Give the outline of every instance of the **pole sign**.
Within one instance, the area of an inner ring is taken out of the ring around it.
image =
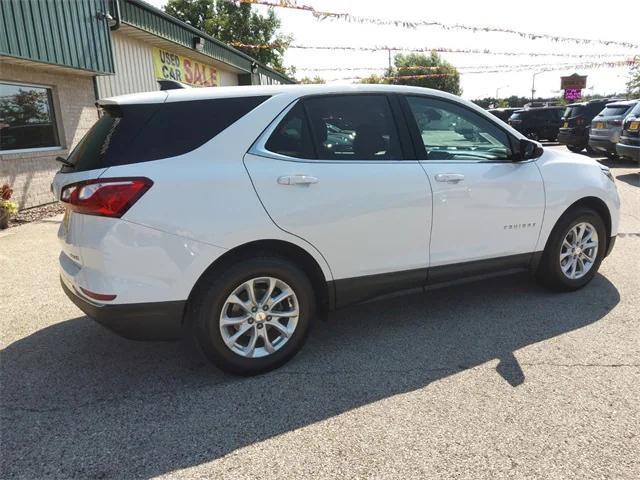
[[[580,100],[582,97],[582,89],[586,89],[587,76],[582,76],[575,73],[575,74],[568,76],[561,77],[561,89],[564,90],[564,96],[565,100],[570,101]]]
[[[173,80],[196,87],[213,87],[219,85],[219,74],[216,68],[210,65],[204,64],[193,59],[172,53],[158,48],[153,48],[153,59],[155,78],[162,79]]]
[[[575,89],[571,88],[569,89],[565,89],[564,92],[564,96],[565,100],[570,101],[576,101],[581,99],[582,97],[582,90],[580,89]]]

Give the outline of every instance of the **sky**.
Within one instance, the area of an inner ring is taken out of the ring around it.
[[[470,99],[498,96],[502,98],[512,95],[531,96],[533,73],[537,72],[535,80],[536,96],[549,97],[560,95],[560,76],[576,73],[588,76],[586,94],[624,93],[629,73],[629,66],[610,68],[583,68],[567,67],[562,70],[544,71],[549,64],[595,62],[628,59],[640,55],[640,51],[617,46],[555,42],[543,39],[530,40],[509,34],[476,32],[430,27],[406,28],[349,23],[344,21],[318,20],[309,12],[276,8],[276,12],[282,21],[281,33],[292,35],[294,44],[366,47],[383,46],[407,48],[428,48],[487,49],[492,51],[537,52],[563,54],[624,54],[624,56],[604,58],[534,57],[526,54],[514,56],[450,53],[440,54],[458,68],[501,65],[542,65],[518,72],[461,74],[462,97]],[[563,2],[556,0],[538,0],[531,2],[492,0],[479,1],[457,0],[440,1],[394,0],[390,2],[359,0],[348,1],[328,0],[297,0],[298,5],[310,5],[317,10],[349,13],[353,15],[414,21],[423,20],[506,28],[519,31],[574,37],[639,43],[637,15],[615,15],[598,5],[595,1]],[[329,82],[350,83],[354,80],[340,80],[346,77],[367,76],[373,73],[381,74],[388,65],[388,52],[327,51],[289,49],[285,56],[285,66],[296,66],[298,78],[319,75]],[[366,67],[372,70],[346,71],[316,71],[312,69],[340,68]],[[167,0],[145,0],[161,8]],[[252,6],[259,11],[266,11],[266,7]]]

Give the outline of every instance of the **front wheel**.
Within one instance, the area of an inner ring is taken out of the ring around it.
[[[311,284],[304,272],[288,260],[271,256],[246,259],[220,272],[216,272],[204,281],[195,297],[192,310],[193,320],[192,330],[193,338],[206,358],[224,371],[241,375],[255,375],[281,366],[298,352],[306,340],[315,313],[315,300]]]
[[[606,250],[606,230],[602,218],[593,210],[586,208],[578,208],[566,212],[560,219],[554,228],[547,242],[536,276],[541,283],[550,288],[562,291],[569,291],[581,288],[591,281],[597,272]]]

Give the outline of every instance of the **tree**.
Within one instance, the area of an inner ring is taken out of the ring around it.
[[[19,90],[18,93],[0,98],[0,115],[3,121],[14,126],[31,124],[48,123],[51,121],[48,109],[48,98],[46,93],[42,91],[30,90]]]
[[[375,74],[373,74],[368,77],[362,78],[359,83],[364,84],[382,84],[389,83],[388,78]]]
[[[237,4],[224,0],[169,0],[164,9],[166,13],[183,21],[225,43],[237,43],[252,45],[270,46],[265,48],[255,48],[235,47],[257,60],[279,71],[284,73],[283,55],[293,38],[277,33],[282,23],[271,7],[265,16],[252,11],[250,4],[246,3]]]
[[[630,98],[640,98],[640,56],[635,57],[635,62],[631,68],[630,73],[630,79],[627,83],[627,93]]]
[[[312,78],[311,78],[307,76],[303,77],[299,82],[301,84],[325,84],[326,82],[324,79],[317,75]]]
[[[389,73],[389,84],[408,85],[424,87],[440,90],[458,95],[461,95],[460,78],[459,73],[453,65],[446,61],[437,52],[431,52],[429,56],[417,53],[404,55],[400,54],[396,55],[394,59],[395,69]],[[433,75],[428,77],[422,75]]]

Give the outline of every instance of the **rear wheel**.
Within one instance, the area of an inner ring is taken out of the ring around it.
[[[194,299],[192,311],[193,319],[193,338],[206,358],[225,371],[241,375],[253,375],[271,370],[282,365],[298,352],[306,340],[315,312],[315,300],[311,284],[304,272],[288,260],[277,257],[259,257],[242,261],[204,281]]]
[[[606,230],[602,218],[593,210],[586,208],[576,208],[565,213],[560,219],[554,228],[547,242],[536,276],[541,283],[550,288],[562,291],[569,291],[581,288],[591,281],[597,272],[606,250]]]

